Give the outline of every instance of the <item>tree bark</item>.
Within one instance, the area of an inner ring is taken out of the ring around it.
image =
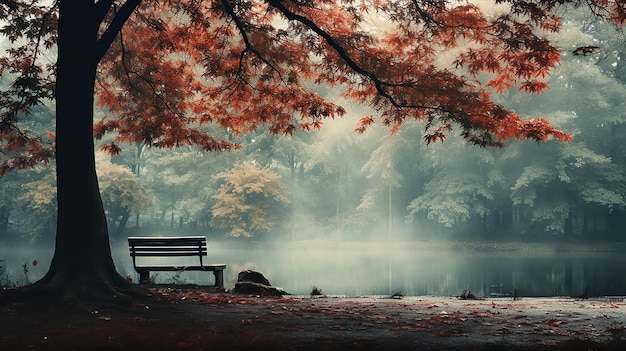
[[[98,185],[95,164],[93,132],[93,112],[96,71],[99,60],[96,50],[99,22],[93,2],[81,0],[62,0],[59,7],[58,52],[56,92],[56,158],[58,205],[58,213],[55,252],[48,273],[33,287],[42,287],[65,298],[99,298],[110,299],[121,296],[120,291],[130,288],[130,284],[117,273],[111,254],[106,220]]]

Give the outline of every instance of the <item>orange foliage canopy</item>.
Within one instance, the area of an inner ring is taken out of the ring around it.
[[[106,111],[106,117],[95,124],[94,134],[98,138],[115,131],[115,140],[104,147],[113,153],[120,152],[119,142],[125,141],[163,147],[198,145],[205,150],[225,150],[234,146],[211,133],[213,125],[243,134],[265,125],[273,133],[290,133],[297,129],[319,128],[323,119],[344,115],[343,107],[315,92],[314,85],[336,87],[345,97],[373,106],[377,114],[363,117],[355,131],[362,132],[378,119],[394,133],[408,120],[424,121],[426,142],[442,141],[456,126],[467,141],[482,146],[501,146],[509,137],[543,141],[551,137],[565,142],[571,138],[542,119],[525,120],[492,101],[491,95],[513,88],[536,94],[546,89],[545,78],[559,61],[559,52],[546,35],[559,30],[561,19],[555,14],[558,6],[579,1],[561,0],[524,1],[520,0],[496,0],[494,4],[469,1],[430,0],[144,0],[135,4],[134,12],[100,63],[97,86],[98,105]],[[1,94],[0,135],[2,154],[0,173],[48,159],[51,148],[43,148],[41,138],[25,132],[17,122],[32,113],[32,107],[53,96],[54,66],[44,66],[38,53],[55,44],[55,8],[18,0],[10,0],[0,3],[0,18],[12,22],[1,31],[15,44],[0,60],[0,72],[19,79]],[[625,15],[624,0],[588,0],[591,11],[621,26]],[[111,7],[100,26],[104,29],[116,20],[116,11],[127,1],[99,0],[95,6]]]

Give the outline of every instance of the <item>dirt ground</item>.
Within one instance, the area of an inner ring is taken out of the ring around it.
[[[456,297],[292,297],[275,298],[208,292],[197,289],[161,288],[152,290],[153,297],[125,307],[102,307],[74,308],[70,306],[45,307],[41,304],[0,297],[0,350],[517,350],[626,350],[626,303],[623,297],[592,298],[583,300],[570,298],[524,298],[515,302],[512,298],[476,300],[463,300]]]

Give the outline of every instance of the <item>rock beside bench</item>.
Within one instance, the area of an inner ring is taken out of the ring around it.
[[[277,296],[290,295],[281,288],[271,286],[270,282],[261,273],[250,270],[239,272],[237,282],[233,290],[234,293],[247,294],[252,294],[264,296]]]

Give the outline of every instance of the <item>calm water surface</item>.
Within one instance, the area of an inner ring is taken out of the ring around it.
[[[407,295],[438,295],[445,296],[460,295],[465,288],[480,296],[548,296],[579,296],[588,286],[592,296],[626,295],[626,255],[611,253],[524,252],[490,253],[467,252],[462,250],[425,249],[411,243],[380,244],[296,242],[298,243],[255,246],[230,243],[209,243],[209,263],[226,263],[225,284],[227,289],[234,287],[239,270],[252,269],[263,273],[274,286],[278,286],[293,294],[308,295],[314,286],[321,289],[324,294],[349,296],[402,294]],[[19,285],[37,280],[47,271],[52,254],[52,250],[32,247],[20,249],[1,247],[0,252],[0,273],[4,270],[4,279]],[[179,283],[213,284],[212,274],[193,272],[178,274],[161,272],[156,274],[156,282]],[[119,273],[136,278],[125,242],[112,245],[115,263]]]

